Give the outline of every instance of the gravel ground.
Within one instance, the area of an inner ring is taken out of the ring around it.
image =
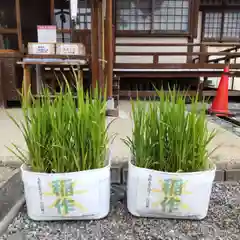
[[[94,221],[77,221],[55,222],[34,222],[28,218],[25,206],[9,227],[6,233],[0,239],[1,240],[9,240],[13,239],[20,240],[38,240],[74,240],[78,239],[87,240],[114,240],[118,239],[123,240],[155,240],[181,239],[184,240],[208,240],[212,239],[225,240],[236,240],[240,239],[240,183],[214,183],[209,212],[207,218],[201,221],[165,220],[141,218],[132,217],[126,210],[125,200],[121,201],[116,198],[113,200],[111,212],[108,217],[102,220]]]

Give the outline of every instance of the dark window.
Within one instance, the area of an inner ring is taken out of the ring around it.
[[[224,3],[230,6],[240,6],[240,1],[238,0],[224,0]]]
[[[88,0],[78,0],[78,10],[76,23],[75,28],[78,29],[91,29],[91,8],[90,1]]]
[[[15,0],[6,0],[4,1],[0,1],[0,28],[6,28],[13,29],[17,27],[16,21],[15,6]]]
[[[215,6],[222,5],[223,1],[224,0],[200,0],[200,5],[203,6]]]
[[[59,42],[70,42],[71,40],[71,34],[70,32],[71,26],[70,2],[66,0],[65,1],[59,0],[55,0],[55,21],[58,29],[57,40]],[[77,17],[74,25],[73,28],[77,30],[91,29],[91,11],[90,0],[78,0],[78,8]]]
[[[65,1],[57,0],[55,2],[55,7],[54,11],[55,17],[55,22],[58,30],[57,35],[57,42],[70,42],[71,40],[71,36],[70,31],[71,27],[70,14],[70,7],[69,2]]]
[[[15,10],[16,12],[15,5],[15,0],[10,0],[6,1],[0,1],[0,49],[7,49],[18,50],[18,41],[17,28],[16,17]]]
[[[18,50],[18,38],[17,34],[1,34],[0,32],[0,49],[5,49]]]
[[[117,30],[124,31],[134,31],[154,33],[163,32],[176,32],[188,32],[189,14],[189,0],[148,0],[150,1],[142,0],[116,0],[116,22]]]
[[[132,0],[117,0],[116,5],[116,20],[117,30],[138,30],[142,31],[151,29],[151,2],[142,0],[136,1]]]
[[[223,41],[239,41],[240,35],[240,12],[230,11],[219,12],[221,11],[217,12],[205,12],[204,15],[203,38],[204,40]]]

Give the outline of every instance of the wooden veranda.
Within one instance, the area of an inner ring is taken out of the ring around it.
[[[158,79],[178,79],[178,82],[186,82],[188,86],[185,88],[189,88],[191,85],[195,87],[195,90],[189,89],[189,95],[195,95],[197,90],[201,94],[199,95],[212,96],[216,95],[215,90],[211,89],[206,90],[208,79],[212,77],[220,77],[225,66],[229,64],[230,70],[230,77],[232,81],[230,85],[229,94],[231,96],[240,96],[240,91],[233,90],[234,81],[240,76],[240,63],[237,61],[240,57],[240,44],[234,43],[206,43],[202,42],[203,43],[146,43],[117,43],[116,46],[121,47],[140,47],[145,48],[149,47],[156,48],[160,47],[166,49],[162,52],[158,51],[150,52],[144,51],[138,52],[134,51],[122,52],[124,51],[115,52],[115,60],[117,56],[128,56],[149,57],[153,60],[148,63],[137,63],[133,62],[129,63],[114,63],[114,73],[120,77],[123,86],[125,81],[128,85],[127,89],[122,88],[120,91],[120,97],[151,97],[156,95],[154,90],[149,81],[153,81],[156,87],[160,87],[165,84]],[[185,57],[186,62],[180,63],[161,63],[160,61],[166,57],[179,56]],[[188,51],[181,51],[177,52],[173,51],[166,51],[172,47],[184,47],[188,49]],[[208,51],[212,47],[219,47],[224,48],[224,50],[218,51]],[[138,86],[133,79],[138,79]],[[132,78],[132,82],[133,88],[129,82]],[[143,79],[148,79],[148,81],[144,83]]]

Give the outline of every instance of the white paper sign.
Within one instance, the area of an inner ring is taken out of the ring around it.
[[[56,43],[57,41],[57,33],[56,26],[54,25],[44,25],[46,26],[40,25],[42,26],[37,26],[38,40],[39,43]]]
[[[50,43],[28,43],[28,54],[34,54],[47,55],[51,55],[55,54],[55,49],[54,44]]]
[[[56,46],[56,54],[63,55],[81,55],[85,56],[86,54],[85,50],[85,46],[83,44],[77,43],[58,43]]]

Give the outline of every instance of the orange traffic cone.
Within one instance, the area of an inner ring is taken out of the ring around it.
[[[229,72],[229,68],[230,67],[226,66],[220,80],[219,86],[218,87],[216,96],[213,101],[212,105],[208,111],[210,114],[214,114],[217,116],[232,116],[233,114],[229,112],[228,107],[228,88]]]

